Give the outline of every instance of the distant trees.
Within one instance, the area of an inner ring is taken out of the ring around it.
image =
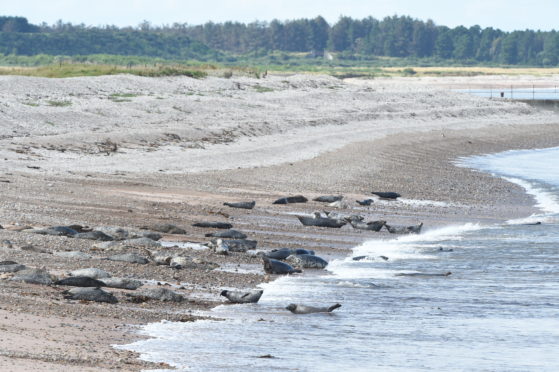
[[[338,53],[341,58],[366,58],[379,56],[425,58],[459,61],[465,63],[491,63],[513,65],[557,66],[559,62],[559,33],[555,31],[546,32],[530,30],[507,32],[492,28],[470,27],[459,26],[454,28],[435,25],[432,20],[422,21],[406,16],[391,16],[380,20],[370,17],[359,19],[340,17],[337,22],[331,25],[322,17],[281,21],[241,23],[237,22],[214,23],[208,22],[202,25],[175,24],[166,26],[154,26],[146,20],[136,27],[119,28],[114,26],[92,27],[67,23],[60,21],[53,25],[31,25],[24,17],[0,17],[0,54],[33,55],[40,54],[59,55],[108,54],[146,56],[174,59],[195,59],[208,60],[225,58],[222,52],[263,56],[273,51],[310,53],[311,56],[319,56],[326,50]]]

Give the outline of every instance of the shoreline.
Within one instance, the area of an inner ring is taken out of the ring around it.
[[[346,255],[349,249],[370,237],[388,238],[388,233],[367,233],[343,228],[338,231],[300,226],[292,213],[304,214],[324,209],[325,205],[314,202],[284,206],[272,206],[271,200],[289,194],[302,194],[310,198],[325,194],[344,194],[354,209],[342,211],[365,214],[370,219],[383,217],[394,224],[412,224],[426,220],[426,228],[456,222],[483,221],[490,222],[529,215],[535,210],[532,198],[525,194],[522,188],[490,175],[454,166],[450,161],[460,156],[499,152],[510,149],[559,146],[559,129],[553,124],[510,125],[480,127],[471,123],[458,130],[441,129],[408,133],[410,129],[372,141],[357,141],[309,159],[290,163],[184,174],[149,172],[144,174],[93,172],[88,177],[80,174],[49,173],[3,163],[1,179],[7,179],[10,183],[0,183],[3,198],[0,222],[5,228],[16,223],[38,226],[79,223],[137,229],[144,224],[159,222],[175,223],[187,229],[187,236],[166,235],[166,239],[181,239],[205,243],[208,230],[189,226],[197,220],[230,221],[234,226],[259,242],[258,249],[307,247],[315,250],[328,260],[335,256]],[[165,367],[134,360],[134,353],[123,353],[110,347],[114,338],[125,344],[140,337],[122,325],[151,323],[162,319],[189,321],[197,319],[188,311],[205,310],[223,303],[218,294],[222,287],[248,288],[270,279],[261,273],[261,262],[256,258],[239,253],[224,258],[207,251],[187,251],[190,256],[218,265],[219,269],[209,270],[201,265],[188,271],[175,271],[160,266],[114,263],[98,260],[82,262],[56,257],[50,253],[59,250],[80,250],[101,258],[110,252],[92,251],[90,242],[58,237],[44,237],[3,229],[0,233],[0,240],[8,239],[20,247],[30,243],[48,253],[30,252],[12,248],[0,250],[2,257],[38,267],[44,266],[57,275],[78,267],[101,267],[117,276],[135,277],[169,283],[188,298],[187,303],[178,305],[150,302],[141,305],[126,302],[123,291],[115,291],[121,303],[114,305],[76,303],[62,299],[58,288],[0,281],[0,295],[7,318],[0,325],[6,329],[12,324],[25,323],[26,314],[37,315],[41,321],[50,319],[56,330],[21,328],[0,342],[0,359],[14,364],[14,370],[25,370],[25,363],[47,363],[50,370],[87,370],[118,369],[134,371],[141,369]],[[376,202],[368,209],[355,207],[353,200],[369,196],[371,190],[398,191],[408,200],[433,200],[432,205]],[[222,207],[223,201],[257,200],[257,207],[250,212]],[[77,329],[73,343],[67,340],[67,330],[56,326],[61,323],[73,324],[68,329]],[[105,354],[103,362],[91,355],[91,339]],[[37,344],[26,344],[27,340],[20,335],[39,334]],[[8,345],[30,350],[29,354],[9,354],[14,349]],[[118,327],[111,332],[100,326],[108,323]],[[63,348],[63,357],[56,360],[57,349]],[[85,330],[89,340],[79,340]]]

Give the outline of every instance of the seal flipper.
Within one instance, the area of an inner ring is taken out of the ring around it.
[[[338,303],[336,304],[331,306],[327,309],[329,313],[330,312],[331,312],[336,309],[342,306],[342,305]]]

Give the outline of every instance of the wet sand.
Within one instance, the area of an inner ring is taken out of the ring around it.
[[[54,81],[43,79],[3,78],[0,84],[26,84],[43,102],[54,99],[80,101],[65,108],[23,105],[24,89],[3,94],[7,106],[0,117],[1,138],[0,185],[0,240],[12,243],[0,243],[0,260],[11,260],[33,267],[43,267],[59,277],[76,268],[97,267],[116,275],[149,281],[145,286],[173,288],[188,299],[178,304],[151,301],[143,303],[129,302],[125,290],[107,289],[119,298],[119,304],[90,303],[63,299],[63,286],[43,286],[9,281],[10,274],[1,274],[0,286],[2,339],[0,343],[0,363],[13,371],[40,370],[64,371],[138,370],[163,366],[138,361],[135,354],[111,348],[112,344],[126,344],[138,336],[133,325],[162,320],[195,321],[195,310],[207,309],[225,301],[218,296],[222,288],[251,288],[274,277],[264,274],[260,259],[242,252],[219,256],[211,250],[185,250],[197,263],[183,271],[153,264],[142,265],[102,260],[114,251],[93,247],[95,242],[63,237],[44,236],[18,231],[23,226],[40,227],[56,225],[118,226],[131,231],[154,223],[173,223],[187,230],[187,235],[166,235],[163,240],[207,243],[209,229],[191,227],[195,221],[226,221],[258,242],[258,250],[285,247],[314,249],[327,260],[347,254],[352,247],[372,237],[391,237],[385,230],[378,233],[355,230],[348,226],[338,229],[303,227],[294,215],[336,209],[314,201],[302,204],[271,205],[278,196],[301,194],[310,199],[323,194],[343,194],[351,208],[335,211],[363,215],[367,220],[384,219],[394,224],[425,223],[425,230],[462,222],[493,222],[534,213],[533,201],[520,187],[485,174],[452,165],[457,157],[516,149],[559,146],[559,116],[520,104],[488,100],[447,92],[445,86],[468,83],[460,79],[342,82],[328,78],[296,76],[257,80],[138,79],[130,76]],[[372,197],[370,191],[398,191],[404,200],[395,202],[377,200],[369,207],[359,207],[354,200]],[[256,200],[253,211],[223,207],[224,201]],[[114,92],[146,92],[135,102],[114,102]],[[94,256],[88,260],[67,259],[51,253],[58,251],[82,251]],[[192,112],[176,118],[178,104],[191,105]],[[114,153],[102,146],[107,137],[119,145]],[[182,92],[172,97],[162,97],[168,86]],[[105,111],[105,116],[90,118],[93,107]],[[254,90],[256,84],[275,90],[265,94]],[[140,114],[142,105],[161,112]],[[143,252],[130,247],[126,251]],[[31,245],[32,251],[20,248]]]

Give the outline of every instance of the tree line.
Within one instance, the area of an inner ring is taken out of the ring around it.
[[[91,27],[60,22],[53,25],[30,25],[24,17],[0,17],[0,53],[22,55],[46,54],[77,55],[102,53],[108,54],[148,56],[176,59],[183,58],[218,61],[227,58],[222,52],[233,54],[257,53],[263,55],[275,51],[307,53],[320,58],[326,50],[342,58],[350,59],[379,57],[428,58],[459,61],[466,64],[485,63],[512,65],[555,66],[559,64],[559,33],[555,30],[546,32],[530,30],[506,32],[494,28],[468,27],[460,26],[453,28],[435,25],[432,20],[422,21],[406,16],[393,16],[379,20],[372,17],[357,19],[342,17],[335,23],[331,25],[321,16],[311,19],[246,23],[234,22],[215,23],[209,22],[202,25],[192,25],[177,23],[172,25],[154,26],[145,21],[136,27],[119,28],[115,26]]]

